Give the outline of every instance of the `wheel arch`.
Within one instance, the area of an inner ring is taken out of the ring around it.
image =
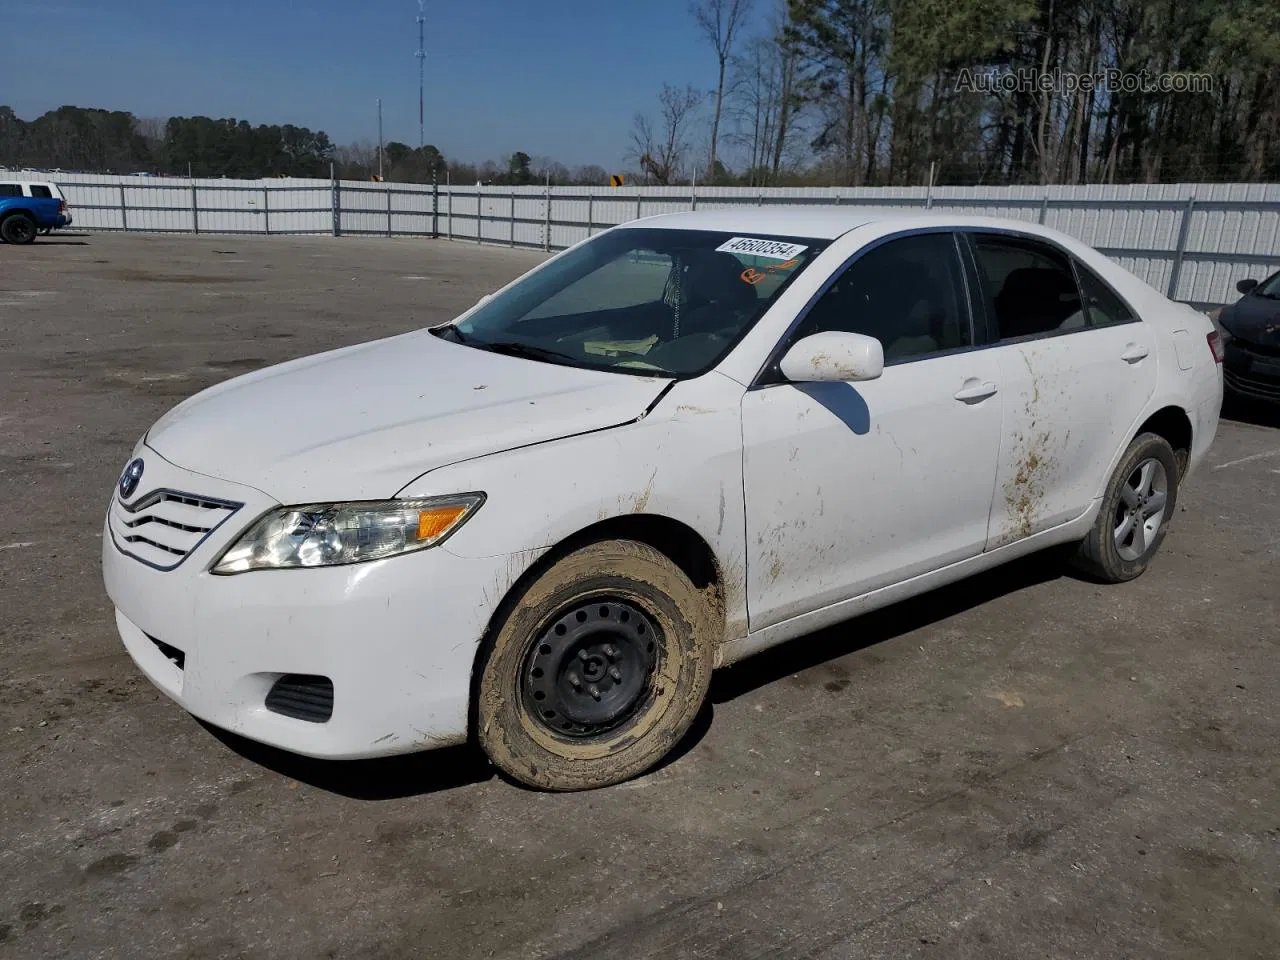
[[[664,515],[640,513],[616,516],[595,522],[565,537],[547,549],[515,580],[494,608],[476,649],[471,669],[470,694],[468,700],[468,736],[473,737],[477,729],[479,680],[484,662],[492,648],[496,632],[529,586],[565,556],[589,544],[620,539],[639,541],[657,550],[681,569],[697,589],[704,592],[718,617],[724,618],[726,581],[724,567],[704,537],[686,523]]]
[[[1186,473],[1188,463],[1194,437],[1194,428],[1190,417],[1186,410],[1176,405],[1167,405],[1157,410],[1145,419],[1134,434],[1134,438],[1144,433],[1154,433],[1164,438],[1174,450],[1180,477]]]

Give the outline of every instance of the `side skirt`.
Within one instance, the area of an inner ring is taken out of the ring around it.
[[[1093,523],[1101,502],[1096,502],[1080,517],[1026,538],[925,574],[808,612],[722,644],[717,650],[716,667],[725,666],[799,636],[810,633],[868,612],[968,577],[1016,558],[1052,546],[1084,538]]]

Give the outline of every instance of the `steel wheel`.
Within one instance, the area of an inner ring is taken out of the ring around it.
[[[479,652],[475,715],[477,738],[495,766],[517,781],[542,789],[579,790],[620,782],[651,768],[680,741],[704,701],[713,666],[715,644],[724,633],[714,595],[694,585],[682,569],[650,545],[628,540],[608,540],[585,545],[557,560],[507,601],[507,610]]]
[[[587,738],[603,734],[626,722],[649,696],[661,638],[651,619],[634,604],[608,596],[578,602],[560,612],[542,633],[530,651],[523,674],[522,693],[528,714],[556,735]]]
[[[1139,463],[1121,487],[1113,528],[1113,535],[1117,552],[1122,559],[1132,561],[1140,559],[1150,548],[1163,521],[1168,497],[1168,477],[1165,467],[1158,459],[1148,458]]]

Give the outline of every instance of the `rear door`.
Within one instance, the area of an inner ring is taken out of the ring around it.
[[[1118,450],[1127,443],[1139,415],[1156,387],[1156,356],[1152,331],[1098,278],[1052,243],[1020,235],[976,232],[968,235],[972,264],[985,309],[989,349],[998,360],[1003,418],[1001,445],[986,548],[990,550],[1073,520],[1089,509]]]

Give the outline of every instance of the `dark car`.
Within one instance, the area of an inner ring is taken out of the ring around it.
[[[1248,398],[1280,403],[1280,271],[1260,283],[1252,279],[1240,280],[1236,288],[1244,295],[1236,303],[1223,307],[1217,318],[1225,342],[1224,379],[1226,387],[1235,393]]]

